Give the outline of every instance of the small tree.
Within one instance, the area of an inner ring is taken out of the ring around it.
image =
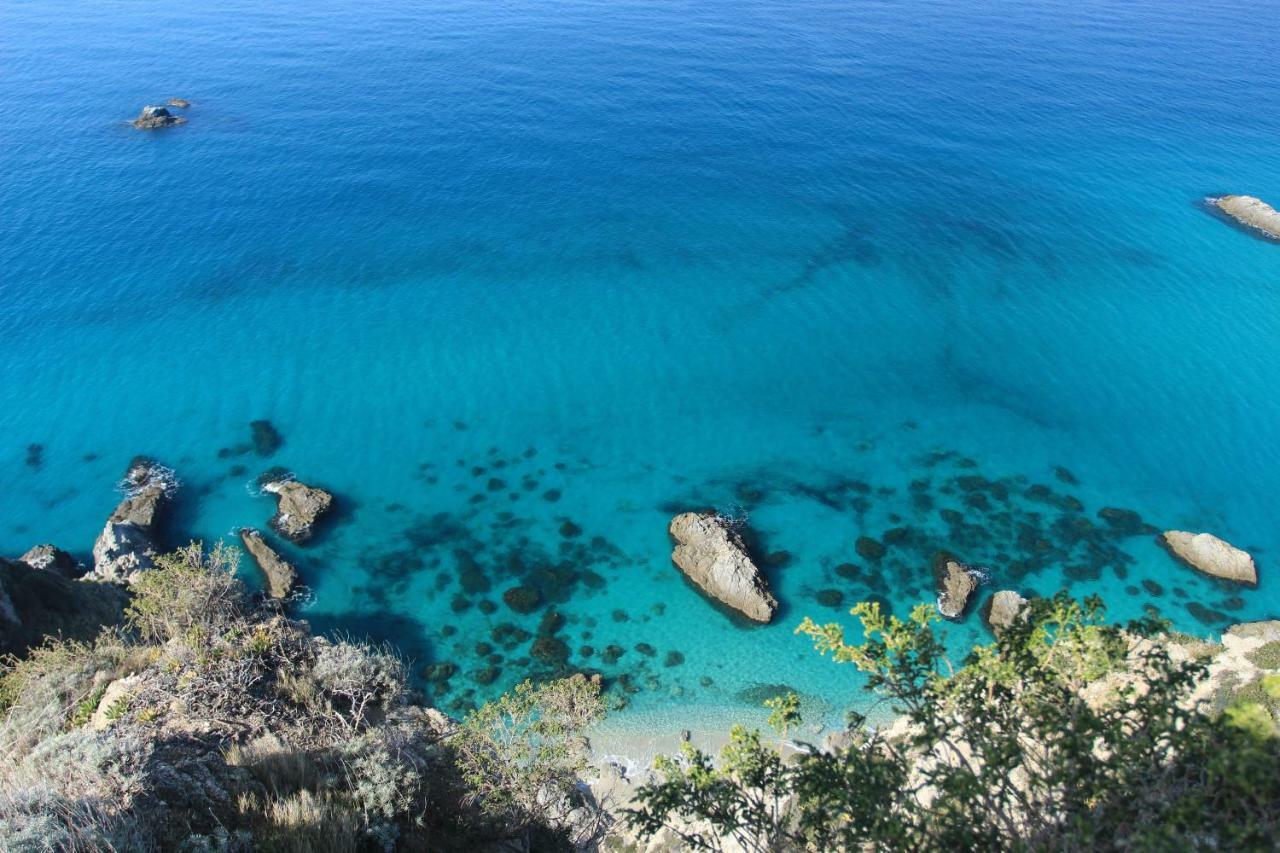
[[[580,675],[536,686],[528,681],[519,684],[515,690],[467,715],[452,744],[456,764],[466,788],[465,801],[478,809],[481,816],[504,833],[516,835],[537,824],[559,829],[574,811],[583,805],[577,786],[579,775],[588,768],[588,752],[584,736],[587,729],[605,715],[597,680]]]

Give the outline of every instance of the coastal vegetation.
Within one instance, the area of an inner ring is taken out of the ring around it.
[[[598,682],[581,675],[535,686],[529,683],[458,722],[420,704],[409,685],[405,664],[392,649],[347,638],[316,638],[303,623],[286,618],[274,602],[251,599],[236,576],[238,550],[219,545],[207,551],[196,543],[157,558],[133,580],[123,626],[107,628],[91,641],[50,638],[24,656],[7,659],[0,687],[0,848],[13,851],[79,850],[439,850],[512,839],[547,850],[585,844],[607,827],[607,817],[578,792],[577,781],[587,766],[584,732],[602,713]]]
[[[1059,596],[1035,600],[990,645],[975,647],[963,663],[953,668],[933,627],[940,617],[934,606],[920,605],[905,620],[883,613],[877,603],[856,605],[865,639],[852,645],[841,625],[804,621],[797,630],[812,639],[818,651],[868,674],[868,685],[900,715],[888,729],[869,728],[854,714],[842,744],[823,750],[804,745],[787,756],[757,732],[736,726],[718,760],[687,743],[679,756],[658,761],[659,780],[639,788],[626,820],[643,837],[666,833],[690,849],[719,850],[1254,850],[1273,849],[1280,832],[1280,741],[1277,737],[1280,677],[1249,668],[1268,657],[1280,632],[1278,622],[1240,626],[1223,637],[1236,651],[1250,649],[1250,664],[1235,670],[1220,650],[1167,635],[1167,624],[1150,617],[1121,626],[1104,624],[1102,602]],[[773,702],[770,722],[783,738],[800,722],[795,701]]]
[[[0,846],[8,850],[446,850],[503,843],[514,849],[888,850],[1267,849],[1280,831],[1279,622],[1232,627],[1218,645],[1171,633],[1153,616],[1121,626],[1106,624],[1101,601],[1057,597],[1024,601],[997,628],[996,639],[953,666],[937,633],[938,608],[923,604],[902,620],[870,602],[853,607],[866,637],[851,644],[841,624],[805,621],[797,628],[824,654],[867,673],[867,686],[899,716],[879,729],[857,714],[822,747],[789,741],[803,724],[798,698],[786,694],[766,701],[777,741],[736,726],[718,759],[686,742],[675,757],[663,758],[619,807],[582,784],[595,771],[586,734],[604,715],[600,679],[581,674],[540,684],[527,682],[457,721],[423,704],[395,650],[345,637],[316,637],[270,597],[249,597],[237,576],[238,550],[194,544],[157,557],[132,581],[123,625],[105,628],[92,640],[48,639],[24,656],[8,658],[0,685]]]

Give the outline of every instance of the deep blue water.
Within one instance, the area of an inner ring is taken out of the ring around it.
[[[1280,553],[1280,248],[1206,214],[1204,196],[1237,191],[1280,201],[1280,8],[1269,2],[895,0],[891,2],[233,2],[213,4],[7,0],[0,14],[0,554],[49,540],[85,555],[118,497],[113,485],[134,453],[153,454],[183,478],[174,535],[216,540],[272,514],[250,483],[259,470],[280,464],[342,496],[343,513],[310,548],[289,549],[315,593],[301,613],[318,627],[395,640],[419,664],[454,660],[462,671],[432,699],[455,709],[550,668],[527,661],[528,645],[476,651],[504,621],[535,632],[543,613],[511,615],[500,594],[518,581],[537,585],[563,616],[569,663],[632,676],[629,713],[744,714],[764,685],[787,683],[831,716],[857,695],[856,680],[817,658],[791,630],[803,615],[839,617],[816,593],[886,597],[898,611],[933,596],[927,555],[944,546],[990,569],[992,588],[1103,593],[1119,618],[1154,604],[1181,628],[1206,634],[1230,620],[1280,615],[1271,555]],[[769,571],[784,608],[773,627],[746,630],[709,606],[671,568],[665,523],[676,509],[705,506],[747,515],[764,551],[790,553]],[[1221,590],[1170,561],[1149,536],[1114,536],[1094,514],[1103,506],[1134,508],[1155,526],[1210,530],[1256,553],[1264,580],[1257,591]],[[190,97],[189,125],[146,134],[124,124],[145,102]],[[275,456],[236,455],[254,418],[270,418],[286,439]],[[856,554],[855,539],[910,528],[878,564]],[[976,613],[950,632],[958,646],[985,636]],[[502,655],[493,684],[475,683],[486,653]],[[614,666],[599,659],[610,643],[628,650]]]

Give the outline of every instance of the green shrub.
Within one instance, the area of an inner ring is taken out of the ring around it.
[[[467,715],[452,744],[455,760],[467,791],[466,800],[478,808],[484,819],[511,832],[519,832],[537,824],[561,825],[573,811],[583,805],[577,789],[578,776],[588,767],[585,731],[605,714],[597,680],[576,674],[570,678],[536,686],[527,680],[500,698]]]
[[[1280,670],[1280,641],[1273,641],[1262,646],[1246,655],[1247,659],[1259,668],[1267,670]]]
[[[189,546],[156,558],[154,568],[140,574],[131,586],[133,597],[126,611],[126,619],[148,642],[178,641],[193,649],[202,650],[242,622],[246,617],[244,587],[235,576],[240,551],[219,543],[206,555],[200,542],[193,542]]]

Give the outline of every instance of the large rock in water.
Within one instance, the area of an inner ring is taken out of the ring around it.
[[[265,577],[269,596],[276,599],[286,598],[291,592],[297,580],[297,573],[294,567],[268,545],[259,531],[249,528],[245,528],[240,531],[240,537],[245,547]]]
[[[93,549],[94,567],[91,575],[97,579],[118,582],[130,582],[140,572],[151,568],[159,547],[156,528],[158,518],[176,484],[171,471],[141,457],[131,464],[124,481],[126,496],[109,518]]]
[[[1256,586],[1258,581],[1256,566],[1251,555],[1208,533],[1195,533],[1174,530],[1163,533],[1162,541],[1171,553],[1180,560],[1198,571],[1220,579]]]
[[[770,621],[778,605],[759,570],[748,556],[740,536],[726,519],[716,514],[688,512],[678,515],[670,522],[669,531],[677,543],[672,555],[673,562],[692,581],[714,599],[756,621],[766,623]]]
[[[984,616],[987,624],[993,632],[998,635],[1013,625],[1018,618],[1022,617],[1024,609],[1028,603],[1027,599],[1014,590],[1001,590],[994,593],[990,600]]]
[[[933,567],[938,594],[937,605],[940,613],[946,618],[956,620],[964,615],[972,595],[981,582],[981,575],[971,567],[959,561],[949,554],[942,552],[935,557]]]
[[[315,521],[332,507],[333,496],[322,489],[308,486],[294,479],[285,479],[266,483],[262,486],[263,490],[277,496],[277,511],[271,522],[272,528],[295,543],[302,543],[312,538]]]
[[[185,123],[187,119],[172,114],[165,106],[146,105],[142,110],[139,115],[132,123],[133,127],[140,129],[156,129]]]
[[[1280,239],[1280,213],[1260,199],[1251,196],[1227,195],[1212,201],[1222,211],[1240,223],[1262,232],[1271,238]]]

